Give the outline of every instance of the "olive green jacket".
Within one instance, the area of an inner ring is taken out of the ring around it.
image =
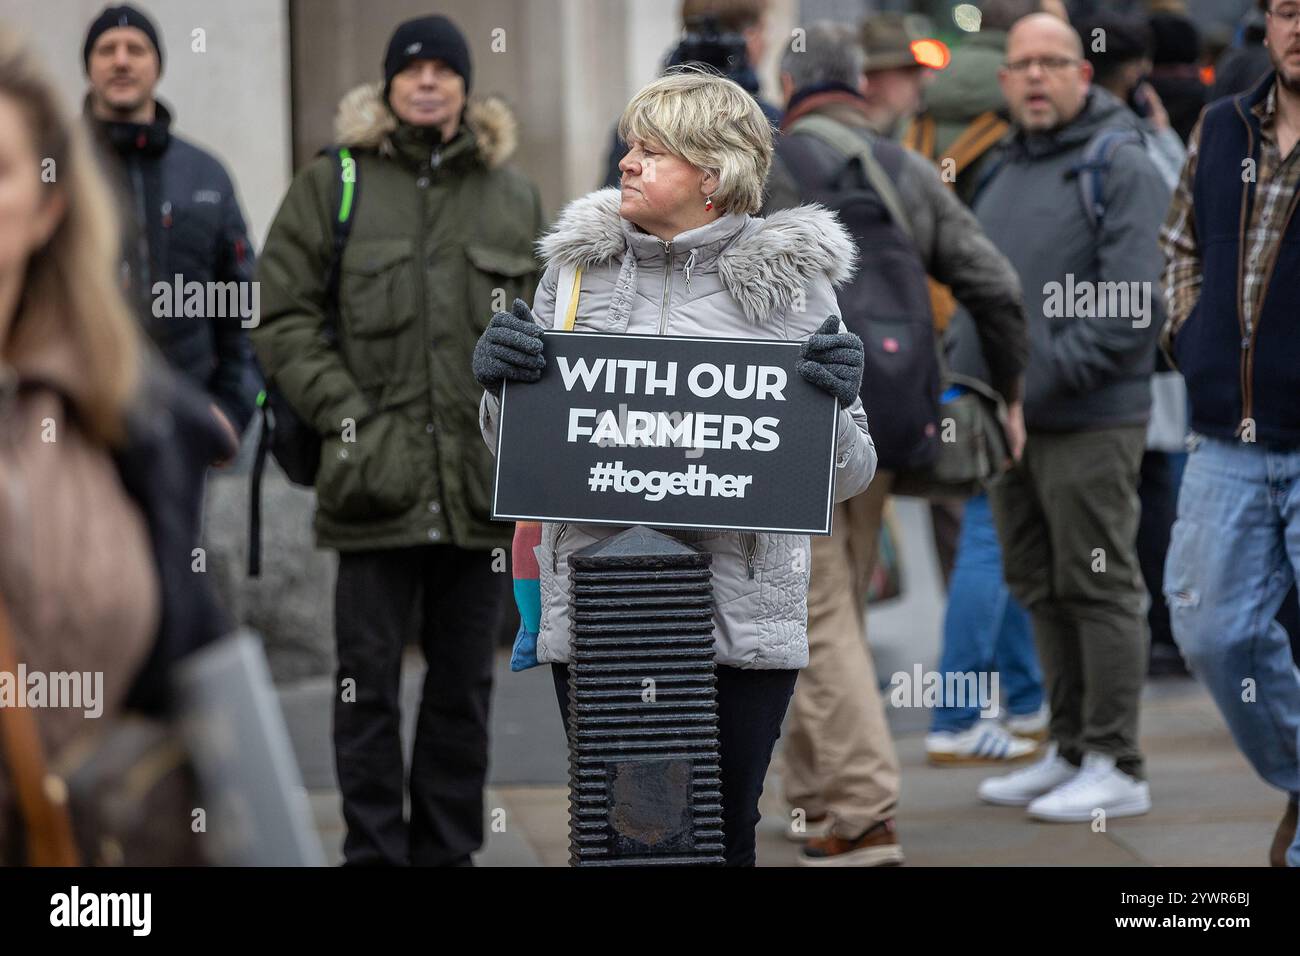
[[[332,157],[319,157],[297,175],[279,209],[258,264],[262,313],[252,338],[264,370],[297,412],[323,436],[315,522],[318,545],[346,552],[444,542],[476,550],[510,545],[512,524],[489,521],[493,458],[479,436],[477,409],[481,389],[471,374],[471,352],[495,310],[508,309],[515,296],[531,301],[538,273],[532,247],[544,224],[537,190],[524,176],[501,167],[516,145],[514,118],[500,101],[470,102],[459,133],[437,148],[424,130],[398,125],[375,86],[348,93],[340,105],[335,137],[355,157],[355,205],[340,274],[338,341],[333,347],[322,334],[333,221],[339,206],[339,169]]]

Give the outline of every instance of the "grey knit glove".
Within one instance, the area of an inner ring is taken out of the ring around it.
[[[807,381],[836,397],[841,408],[849,408],[859,395],[864,365],[864,347],[861,339],[851,332],[839,333],[840,319],[832,315],[802,346],[801,357],[795,368]]]
[[[475,378],[484,389],[499,396],[504,380],[533,383],[540,379],[545,363],[543,352],[543,330],[534,320],[528,305],[522,299],[515,299],[510,313],[497,312],[475,346],[472,361],[472,370]]]

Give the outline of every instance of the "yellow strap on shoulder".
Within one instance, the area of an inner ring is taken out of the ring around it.
[[[948,149],[949,156],[954,160],[954,173],[960,173],[991,148],[1003,137],[1010,127],[1008,123],[990,110],[974,119],[950,145]]]
[[[579,265],[575,271],[573,283],[562,328],[565,331],[571,331],[575,324],[579,298],[582,269]]]

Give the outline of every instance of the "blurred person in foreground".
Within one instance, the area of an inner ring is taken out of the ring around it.
[[[484,439],[495,449],[502,382],[536,382],[546,364],[541,331],[552,327],[561,270],[581,267],[574,331],[742,338],[756,340],[804,340],[800,375],[839,400],[834,495],[843,500],[867,488],[877,461],[859,394],[863,365],[863,342],[843,329],[834,287],[849,279],[857,250],[834,214],[812,205],[757,218],[773,150],[771,125],[750,95],[732,81],[698,70],[680,69],[650,83],[634,96],[620,120],[619,131],[631,148],[622,161],[622,190],[600,190],[569,204],[540,245],[547,264],[532,308],[516,300],[512,313],[497,313],[475,351],[474,372],[485,390],[481,410]],[[664,530],[712,554],[725,859],[728,865],[752,865],[764,778],[799,671],[807,664],[808,536],[752,532]],[[569,559],[574,552],[624,529],[613,526],[547,523],[540,530],[541,617],[536,660],[551,664],[557,697],[566,728],[570,654]]]
[[[96,672],[103,675],[98,720],[115,717],[127,708],[160,715],[171,705],[166,679],[174,661],[227,631],[227,622],[201,576],[191,572],[203,473],[208,464],[237,450],[229,432],[212,419],[206,398],[148,358],[118,284],[118,227],[111,200],[78,123],[62,109],[58,92],[16,36],[0,28],[0,599],[20,660],[30,672]],[[35,713],[47,762],[99,724],[81,709],[49,708]],[[0,763],[0,863],[20,863],[27,853],[9,787],[7,764],[19,755],[5,754]]]

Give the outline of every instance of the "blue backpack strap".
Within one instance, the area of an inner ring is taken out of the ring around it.
[[[1082,159],[1074,169],[1085,214],[1094,230],[1100,230],[1106,214],[1104,195],[1105,177],[1119,148],[1127,144],[1144,145],[1145,141],[1140,131],[1124,128],[1107,128],[1094,135],[1086,145]]]

